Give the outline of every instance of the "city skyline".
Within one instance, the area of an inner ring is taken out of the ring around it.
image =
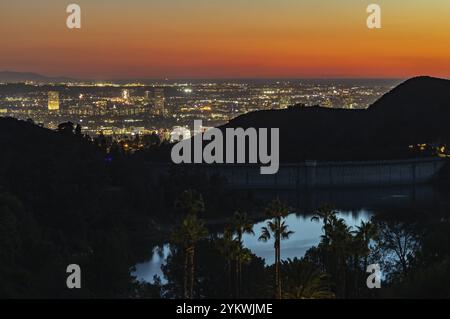
[[[406,4],[396,1],[377,1],[382,10],[382,29],[370,30],[366,25],[368,1],[341,1],[337,3],[327,0],[322,0],[308,3],[288,0],[242,1],[161,1],[147,2],[136,0],[125,2],[119,0],[109,1],[77,1],[81,8],[82,29],[72,31],[66,27],[66,3],[49,0],[34,3],[5,0],[0,5],[1,12],[6,15],[0,19],[0,29],[7,30],[2,37],[3,49],[0,55],[0,70],[41,73],[50,76],[64,76],[83,79],[165,79],[298,78],[405,78],[418,75],[427,75],[448,78],[450,74],[450,34],[447,18],[450,12],[450,2],[441,0],[424,1],[414,0]]]
[[[0,115],[23,119],[30,118],[46,127],[55,128],[62,122],[69,121],[82,124],[82,128],[86,133],[94,136],[101,133],[111,135],[131,135],[137,132],[143,133],[156,132],[165,136],[165,130],[188,125],[192,119],[203,119],[208,126],[220,125],[239,115],[254,111],[268,109],[284,109],[293,105],[318,106],[330,108],[363,109],[367,107],[388,90],[400,82],[389,80],[314,81],[289,80],[281,81],[274,80],[257,81],[224,81],[171,81],[160,84],[125,83],[69,81],[65,83],[53,82],[26,81],[19,85],[12,83],[0,84]]]

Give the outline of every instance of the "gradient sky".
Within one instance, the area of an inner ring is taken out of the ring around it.
[[[29,71],[55,76],[62,75],[83,78],[200,78],[275,77],[279,78],[370,77],[389,77],[402,78],[422,74],[450,78],[450,0],[242,0],[122,0],[0,0],[0,70]],[[382,30],[369,30],[366,26],[366,6],[371,3],[379,3],[382,9]],[[70,3],[80,4],[82,11],[82,30],[69,30],[66,26],[66,6]]]

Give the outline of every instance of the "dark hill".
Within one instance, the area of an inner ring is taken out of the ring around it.
[[[34,81],[43,83],[58,82],[68,82],[73,80],[66,77],[50,77],[35,73],[29,72],[20,72],[4,71],[0,71],[0,82],[17,83],[17,82]]]
[[[135,162],[129,163],[126,158],[118,157],[105,159],[105,154],[99,146],[81,135],[73,132],[65,125],[58,131],[52,131],[38,126],[30,122],[7,118],[0,119],[0,298],[79,298],[132,296],[141,293],[130,274],[130,269],[139,259],[148,254],[148,247],[152,247],[155,234],[152,220],[157,211],[151,187],[142,176],[143,169]],[[66,266],[73,263],[79,264],[85,274],[82,289],[66,289]]]
[[[73,195],[77,194],[87,198],[92,191],[100,189],[106,184],[104,156],[97,147],[82,137],[67,133],[57,132],[40,127],[30,122],[17,120],[12,118],[0,118],[0,186],[17,195],[26,203],[30,205],[29,209],[35,209],[45,214],[53,210],[59,210],[58,205],[63,202],[69,206],[81,205],[81,200]]]
[[[450,104],[450,80],[428,77],[415,77],[404,82],[386,94],[374,103],[369,109],[371,112],[386,112],[391,116],[397,115],[410,117],[419,114],[428,113],[429,115],[434,114],[441,114],[441,112],[449,112]]]
[[[366,110],[355,110],[333,109],[318,107],[302,107],[296,106],[283,110],[257,111],[237,117],[221,128],[233,127],[280,128],[280,152],[281,160],[285,162],[295,162],[309,159],[322,160],[357,160],[403,158],[418,155],[410,153],[409,144],[442,142],[447,144],[450,134],[450,81],[427,77],[418,77],[406,81],[382,97]]]
[[[422,152],[412,151],[408,146],[420,144],[449,144],[450,132],[450,80],[427,77],[415,77],[404,82],[380,98],[366,110],[353,110],[295,106],[282,110],[274,110],[256,111],[239,116],[219,128],[223,130],[227,128],[280,128],[280,161],[293,163],[307,160],[338,161],[398,159],[433,155],[433,149]],[[170,146],[163,146],[157,151],[140,153],[145,159],[152,161],[170,161]]]

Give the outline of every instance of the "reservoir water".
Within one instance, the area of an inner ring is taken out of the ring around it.
[[[422,207],[426,210],[431,209],[438,204],[448,200],[448,189],[443,190],[433,186],[421,185],[423,186],[370,189],[360,189],[316,191],[309,193],[300,193],[293,191],[258,191],[261,202],[277,197],[294,209],[292,213],[286,218],[286,222],[294,233],[289,239],[282,242],[281,255],[282,259],[302,257],[308,249],[319,244],[322,233],[322,223],[311,221],[311,217],[317,208],[324,204],[332,204],[338,213],[338,217],[344,219],[347,225],[353,228],[360,225],[362,221],[368,221],[375,214],[388,212],[393,213],[406,210],[410,207]],[[159,276],[164,281],[161,266],[170,253],[170,246],[166,243],[162,249],[150,249],[149,259],[136,265],[133,274],[140,281],[152,282],[155,275]],[[257,241],[262,228],[266,224],[265,220],[253,224],[254,235],[245,234],[243,238],[245,247],[250,249],[257,256],[265,259],[267,265],[273,264],[274,260],[273,241],[265,242]]]

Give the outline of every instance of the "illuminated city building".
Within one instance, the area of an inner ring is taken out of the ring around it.
[[[48,110],[51,111],[55,111],[59,110],[60,106],[59,96],[59,92],[55,91],[49,91],[48,94]]]
[[[157,115],[166,116],[167,114],[167,112],[165,106],[165,95],[164,88],[155,88],[154,95],[154,104],[155,112]]]
[[[291,100],[289,96],[285,96],[280,99],[280,101],[279,108],[282,109],[288,108],[291,104]]]
[[[126,101],[129,101],[130,97],[130,91],[127,89],[123,89],[122,92],[122,99]]]
[[[0,99],[0,117],[13,117],[25,120],[30,118],[48,128],[56,128],[63,120],[78,123],[83,120],[84,131],[88,134],[94,136],[102,131],[111,132],[116,140],[119,133],[129,136],[133,133],[132,127],[143,127],[150,132],[156,131],[163,140],[170,140],[173,127],[190,125],[193,119],[201,119],[206,126],[217,127],[238,116],[252,111],[283,108],[293,105],[313,106],[318,105],[327,107],[363,109],[392,87],[392,84],[372,85],[348,83],[321,85],[314,82],[308,83],[252,83],[231,82],[215,83],[201,81],[197,83],[183,83],[163,84],[156,82],[143,88],[133,84],[120,84],[108,83],[102,84],[80,83],[66,84],[64,91],[67,96],[64,100],[64,108],[57,89],[48,89],[36,84],[28,84],[26,94],[19,96],[5,92]],[[171,115],[161,119],[148,115]],[[202,127],[198,132],[191,131],[191,135],[200,133],[206,129]],[[92,87],[96,90],[85,90],[86,87]],[[168,90],[173,93],[169,95]]]
[[[151,99],[151,92],[149,91],[145,91],[144,94],[144,101],[147,103],[149,103]]]

